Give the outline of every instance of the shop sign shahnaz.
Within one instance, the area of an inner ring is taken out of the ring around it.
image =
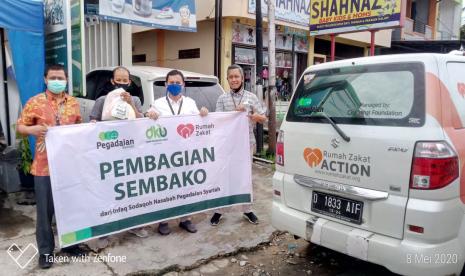
[[[318,35],[364,31],[374,29],[392,28],[400,26],[402,17],[404,14],[405,9],[401,0],[312,0],[310,8],[310,36]]]

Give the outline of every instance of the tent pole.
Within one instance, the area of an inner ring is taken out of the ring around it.
[[[8,87],[7,82],[7,76],[6,63],[5,42],[5,36],[4,29],[0,27],[0,38],[1,52],[2,64],[3,78],[4,92],[5,100],[6,122],[6,126],[2,127],[4,128],[6,133],[5,134],[7,138],[7,145],[12,145],[11,136],[10,118],[9,109]]]

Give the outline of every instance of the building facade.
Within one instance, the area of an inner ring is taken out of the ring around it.
[[[215,0],[196,0],[197,22],[197,33],[176,32],[163,30],[151,30],[133,26],[133,38],[132,43],[134,64],[138,64],[176,68],[208,74],[214,74],[214,16]],[[330,36],[309,37],[309,23],[308,6],[311,1],[303,0],[301,1],[276,1],[276,67],[278,92],[282,99],[288,99],[293,87],[307,66],[329,60],[330,50]],[[226,70],[228,66],[234,63],[240,64],[244,68],[247,89],[254,91],[256,78],[255,35],[255,0],[237,0],[233,1],[223,1],[222,16],[221,59],[221,74],[219,78],[222,85],[227,89]],[[370,45],[370,32],[365,32],[338,35],[336,39],[336,59],[366,56]],[[263,26],[264,67],[268,65],[268,40],[266,10],[266,5],[262,4],[264,21]],[[391,40],[391,30],[377,31],[375,45],[389,48]],[[262,74],[267,77],[266,71]]]
[[[460,0],[407,0],[407,5],[405,23],[403,28],[394,31],[392,37],[393,41],[399,41],[404,40],[408,41],[417,40],[458,40],[460,31],[462,4]]]

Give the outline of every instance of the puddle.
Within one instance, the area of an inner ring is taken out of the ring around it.
[[[0,239],[7,239],[16,237],[21,231],[21,230],[29,228],[34,227],[33,219],[24,215],[20,212],[9,208],[4,208],[4,203],[7,195],[0,193]]]

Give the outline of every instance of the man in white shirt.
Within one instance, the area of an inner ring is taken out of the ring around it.
[[[192,115],[206,116],[208,113],[208,108],[203,107],[199,110],[194,100],[181,94],[184,88],[184,77],[181,71],[173,70],[167,74],[165,84],[167,92],[166,96],[155,100],[150,109],[146,112],[145,116],[155,120],[161,116]],[[182,217],[179,226],[183,229],[191,233],[197,232],[195,225],[191,222],[189,217]],[[169,235],[171,231],[167,222],[161,222],[159,225],[158,230],[161,235]]]

